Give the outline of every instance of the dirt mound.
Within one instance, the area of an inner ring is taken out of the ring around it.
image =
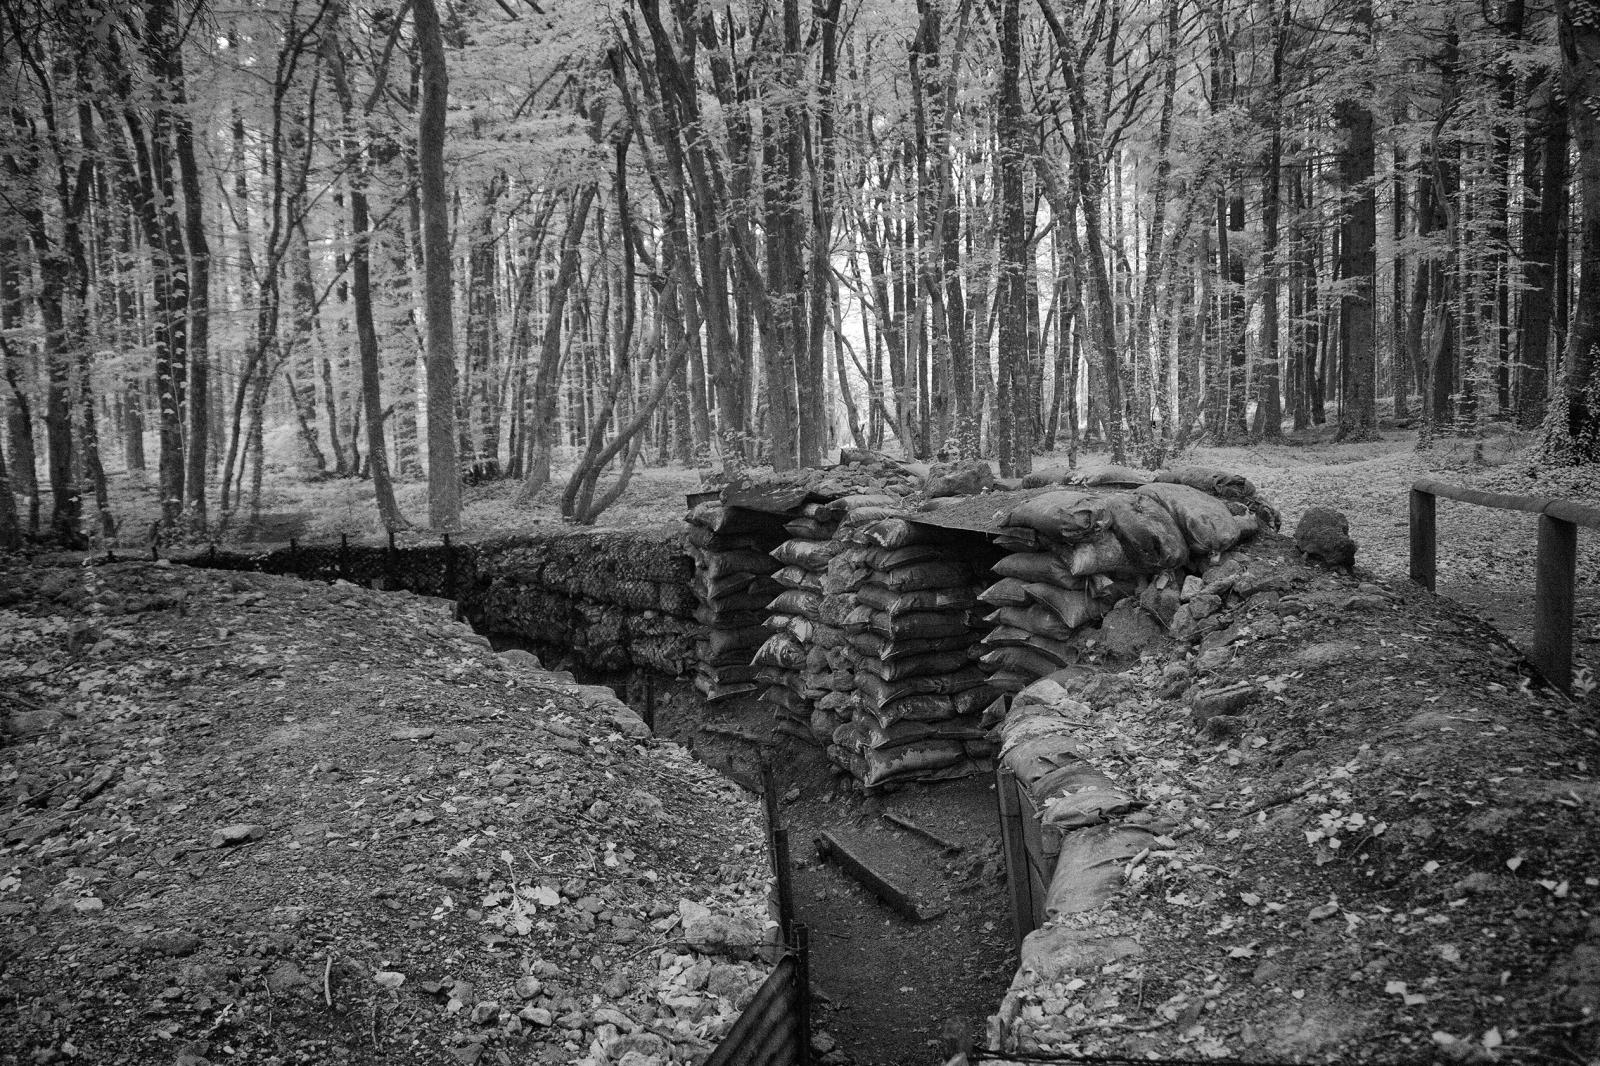
[[[765,934],[767,879],[759,807],[674,745],[659,744],[609,692],[571,685],[496,657],[438,601],[269,577],[143,563],[0,572],[0,697],[6,734],[1,754],[0,976],[16,998],[0,1027],[0,1062],[380,1062],[577,1061],[634,1050],[676,1061],[703,1056],[762,979],[765,967],[744,950],[711,954],[710,942],[752,943]]]
[[[1036,940],[991,1029],[991,1040],[1022,1051],[1354,1062],[1485,1061],[1592,1061],[1600,1051],[1600,846],[1600,751],[1592,701],[1586,706],[1523,684],[1519,654],[1484,622],[1408,583],[1380,586],[1298,563],[1286,538],[1268,536],[1239,553],[1237,574],[1206,588],[1216,601],[1208,615],[1173,628],[1176,650],[1117,673],[1078,669],[1058,676],[1060,716],[1077,752],[1139,803],[1130,820],[1155,836],[1117,871],[1121,886],[1105,906],[1060,914]]]

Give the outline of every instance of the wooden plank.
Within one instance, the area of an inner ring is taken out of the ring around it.
[[[996,771],[996,788],[1001,826],[1002,853],[1004,857],[1015,947],[1020,954],[1023,940],[1036,926],[1027,848],[1023,836],[1023,818],[1018,781],[1015,772],[1002,764]]]
[[[889,812],[884,812],[881,818],[894,826],[935,844],[948,854],[958,853],[964,850],[962,845],[946,839],[929,829],[908,818]]]
[[[1600,507],[1566,499],[1555,499],[1544,512],[1551,517],[1600,531]]]
[[[1498,509],[1511,510],[1542,515],[1554,501],[1547,497],[1511,495],[1487,492],[1449,484],[1431,479],[1421,479],[1414,482],[1412,488],[1435,496]]]
[[[1434,494],[1422,486],[1424,482],[1416,482],[1410,493],[1409,544],[1409,573],[1412,580],[1431,591],[1435,591],[1437,542],[1436,535],[1436,500]]]
[[[870,891],[895,912],[912,921],[928,920],[944,913],[942,908],[928,907],[919,903],[910,891],[892,881],[889,875],[878,869],[858,850],[847,845],[833,833],[822,831],[817,838],[818,849],[824,858],[832,859],[847,873]]]
[[[1549,683],[1564,691],[1570,691],[1572,679],[1572,638],[1574,618],[1574,588],[1576,561],[1576,525],[1546,514],[1539,521],[1535,610],[1535,632],[1531,661]]]

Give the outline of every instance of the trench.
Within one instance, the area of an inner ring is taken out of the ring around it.
[[[651,723],[658,738],[682,744],[698,759],[759,797],[764,765],[775,779],[782,823],[788,831],[796,917],[810,931],[814,1061],[861,1066],[921,1066],[940,1061],[955,1032],[981,1044],[985,1019],[1002,999],[1015,970],[992,774],[901,788],[883,795],[865,796],[818,749],[772,731],[771,720],[709,707],[690,682],[649,670],[592,671],[559,649],[522,640],[512,634],[480,631],[497,651],[519,648],[535,653],[549,667],[568,670],[579,683],[606,685]],[[913,892],[929,916],[917,921],[896,911],[822,854],[816,841],[824,833],[859,841],[863,854]],[[935,843],[920,829],[951,846]]]
[[[453,599],[460,618],[499,650],[531,651],[547,669],[569,672],[577,683],[606,685],[650,723],[660,739],[680,743],[700,760],[758,796],[765,766],[776,781],[781,822],[788,831],[796,916],[810,930],[813,1062],[867,1066],[919,1066],[943,1060],[942,1050],[960,1037],[982,1042],[984,1021],[1003,997],[1016,967],[992,773],[939,782],[893,786],[867,794],[818,747],[776,730],[774,714],[759,704],[708,700],[691,679],[700,666],[687,642],[664,635],[674,614],[674,585],[688,574],[652,561],[663,541],[626,535],[593,558],[575,547],[574,535],[482,545],[384,547],[353,544],[300,546],[252,555],[214,550],[179,561],[218,568],[262,570],[313,579],[335,579]],[[886,904],[817,847],[824,834],[849,846],[914,897],[914,917]],[[609,606],[600,597],[643,581],[658,577],[654,607],[637,586]]]

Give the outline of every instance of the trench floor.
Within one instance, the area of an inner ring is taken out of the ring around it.
[[[949,1043],[962,1035],[981,1043],[985,1018],[998,1006],[1016,968],[992,776],[982,775],[865,798],[833,770],[820,749],[771,734],[769,715],[761,711],[736,714],[710,712],[690,691],[653,699],[657,734],[689,745],[700,759],[750,787],[758,787],[763,758],[771,763],[779,792],[782,825],[788,830],[797,918],[811,929],[814,1042],[825,1062],[877,1066],[923,1066],[944,1061]],[[822,832],[832,833],[910,892],[925,920],[911,920],[885,904],[819,851],[816,842]],[[898,826],[887,815],[908,821],[956,847],[946,848]],[[637,690],[630,704],[642,706]]]

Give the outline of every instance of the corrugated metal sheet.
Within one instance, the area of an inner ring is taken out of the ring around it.
[[[804,1044],[810,1036],[802,1031],[797,986],[798,964],[794,955],[785,955],[724,1039],[706,1061],[706,1066],[800,1066]]]

